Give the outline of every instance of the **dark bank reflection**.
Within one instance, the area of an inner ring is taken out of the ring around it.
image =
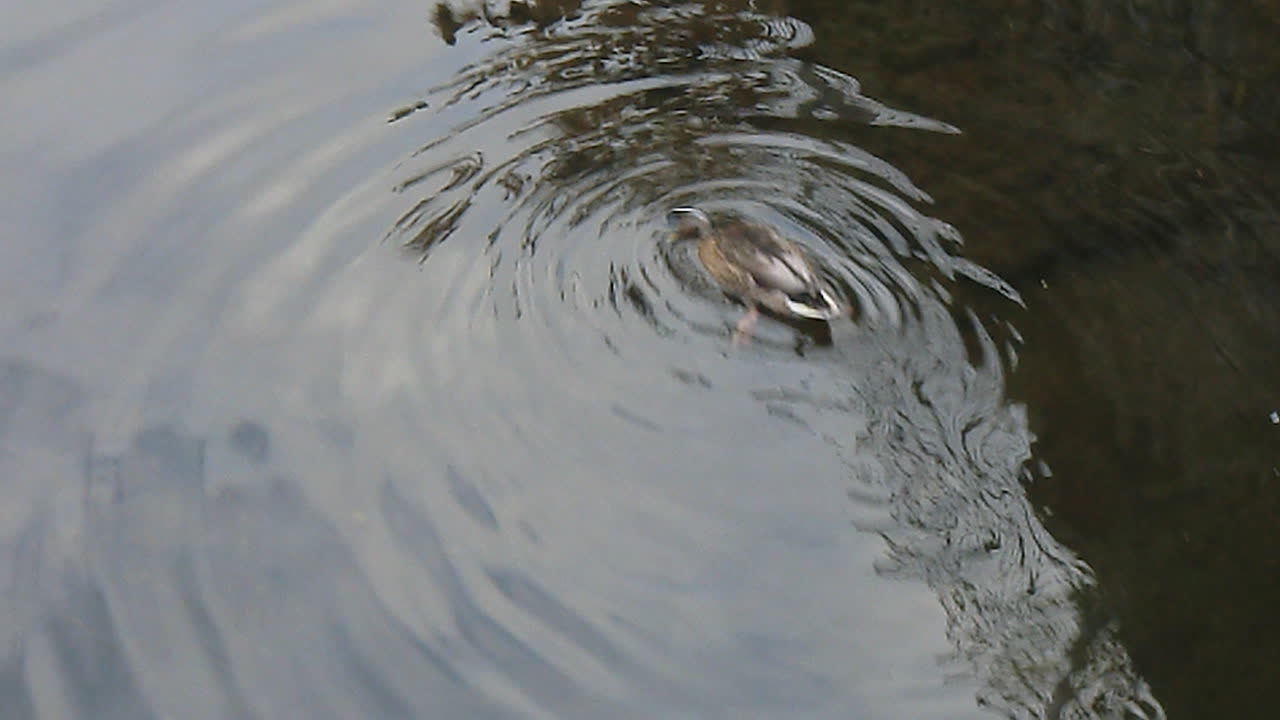
[[[858,69],[860,80],[918,111],[941,116],[965,129],[965,136],[946,146],[919,135],[865,143],[931,190],[941,215],[966,231],[966,253],[1016,286],[1029,306],[1017,323],[1026,338],[1011,393],[1027,401],[1038,437],[1037,453],[1054,472],[1029,486],[1037,505],[1050,509],[1049,527],[1090,561],[1120,618],[1124,642],[1172,717],[1270,717],[1269,686],[1280,669],[1280,641],[1267,618],[1280,597],[1275,567],[1278,427],[1271,420],[1280,392],[1273,359],[1280,350],[1276,195],[1280,185],[1277,128],[1275,34],[1280,24],[1275,4],[1184,1],[1159,3],[981,2],[961,5],[794,2],[790,11],[815,27],[814,59]]]

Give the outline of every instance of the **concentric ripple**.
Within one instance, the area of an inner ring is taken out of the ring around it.
[[[424,320],[450,340],[447,349],[437,342],[430,358],[448,373],[454,421],[501,436],[527,462],[559,468],[569,478],[633,462],[645,444],[614,439],[611,445],[581,447],[570,440],[578,428],[607,421],[598,413],[607,406],[615,417],[645,432],[700,436],[711,420],[671,414],[678,403],[660,386],[663,372],[696,390],[744,391],[777,421],[804,428],[840,449],[852,470],[855,504],[874,517],[858,521],[890,541],[890,559],[878,567],[886,575],[926,580],[947,610],[957,654],[982,678],[981,701],[1014,714],[1039,705],[1063,682],[1098,706],[1161,716],[1109,627],[1083,640],[1073,596],[1093,581],[1089,570],[1043,532],[1020,489],[1032,439],[1022,409],[1003,400],[1004,361],[992,334],[967,308],[955,305],[951,285],[972,284],[1022,304],[1014,288],[961,254],[961,233],[927,212],[930,196],[889,163],[815,125],[879,126],[886,132],[958,133],[951,125],[883,105],[861,93],[857,80],[835,70],[800,61],[788,53],[809,43],[813,32],[799,20],[766,16],[744,6],[658,8],[625,2],[594,2],[545,25],[490,17],[449,25],[459,49],[482,57],[390,117],[406,134],[431,133],[397,170],[404,209],[387,236],[449,277],[443,302],[423,310]],[[752,349],[730,353],[727,338],[738,313],[708,280],[687,245],[673,239],[664,219],[672,206],[699,205],[717,217],[748,217],[774,225],[811,249],[838,292],[858,310],[852,322],[836,322],[830,342],[843,360],[822,371],[823,363],[797,363],[814,339],[798,328],[766,322]],[[726,438],[715,435],[723,452],[749,455],[741,445],[751,423],[732,418]],[[476,410],[476,393],[496,392],[504,397],[504,413]],[[479,358],[519,358],[519,377],[494,371]],[[709,418],[733,406],[722,399],[694,411]],[[1088,643],[1092,657],[1081,666],[1073,660],[1074,642]],[[500,460],[484,460],[490,472],[512,472]],[[724,356],[736,369],[705,361]],[[545,408],[578,409],[549,417]],[[981,358],[966,351],[966,342],[981,349]],[[552,518],[525,518],[539,528]]]
[[[470,284],[487,299],[453,297],[443,316],[474,313],[482,303],[499,313],[539,318],[530,352],[557,351],[564,346],[551,341],[564,323],[588,323],[615,349],[640,328],[676,336],[697,332],[719,333],[726,320],[706,306],[720,301],[681,248],[671,246],[663,219],[671,206],[694,203],[718,214],[748,216],[778,225],[816,252],[834,281],[869,321],[901,324],[935,277],[966,276],[1017,300],[1012,288],[955,253],[960,234],[920,211],[929,196],[888,163],[848,143],[786,130],[787,121],[816,120],[957,132],[950,125],[887,107],[860,94],[854,78],[789,58],[786,53],[809,42],[813,34],[804,23],[744,11],[713,13],[699,7],[637,8],[625,3],[597,3],[545,30],[505,28],[497,49],[392,118],[449,128],[406,160],[397,190],[411,201],[389,235],[426,259],[444,243],[466,243],[467,253],[487,259],[472,271],[489,273],[489,281]],[[625,323],[597,316],[601,311],[623,316]],[[469,40],[480,43],[481,28],[473,27]]]
[[[1093,583],[1089,569],[1045,532],[1020,489],[1033,443],[1023,409],[1005,399],[1000,322],[980,323],[952,290],[964,285],[1019,300],[1005,283],[963,257],[959,231],[929,214],[929,195],[893,166],[851,143],[848,131],[957,133],[954,127],[875,102],[848,75],[791,57],[814,37],[805,23],[756,11],[756,3],[450,2],[433,12],[441,40],[424,50],[421,3],[406,2],[390,15],[362,4],[293,2],[188,21],[161,63],[139,51],[140,68],[186,68],[186,49],[208,43],[224,59],[205,76],[143,86],[155,110],[122,139],[112,122],[46,138],[68,168],[35,168],[58,180],[14,201],[46,203],[50,230],[16,234],[0,373],[0,465],[7,479],[0,561],[12,559],[0,682],[46,717],[946,717],[984,717],[973,696],[1012,717],[1160,716],[1110,626],[1085,619],[1076,601]],[[745,349],[728,342],[740,312],[709,281],[687,243],[674,242],[664,218],[673,205],[769,222],[811,249],[856,314],[817,338],[814,330],[763,320]],[[146,49],[171,16],[153,18],[87,57],[106,66],[124,45]],[[102,209],[67,221],[62,196],[102,198]],[[51,62],[77,88],[85,65],[73,60]],[[63,108],[52,90],[21,107]]]

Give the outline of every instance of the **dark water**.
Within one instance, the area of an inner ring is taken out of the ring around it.
[[[1280,12],[1266,4],[920,3],[392,3],[102,3],[10,10],[0,28],[0,303],[0,717],[1123,718],[1271,717],[1280,641],[1270,616],[1280,597],[1276,548],[1280,501],[1280,231],[1275,48]],[[821,329],[764,318],[745,347],[729,342],[739,315],[664,222],[667,209],[688,204],[771,223],[809,248],[854,315]]]

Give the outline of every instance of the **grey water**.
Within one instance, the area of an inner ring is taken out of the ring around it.
[[[0,28],[0,718],[1165,718],[1272,717],[1280,644],[1271,615],[1280,595],[1275,546],[1280,512],[1280,233],[1275,10],[1270,4],[1166,3],[558,2],[110,1],[10,7]],[[682,204],[770,224],[809,250],[852,315],[825,325],[762,317],[745,344],[733,340],[743,308],[721,292],[665,219]]]

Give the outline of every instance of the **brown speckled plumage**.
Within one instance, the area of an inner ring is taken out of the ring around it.
[[[819,277],[806,252],[766,225],[736,220],[716,228],[704,212],[695,208],[677,208],[671,212],[681,232],[694,234],[698,240],[697,253],[704,267],[725,293],[742,301],[752,310],[758,305],[781,316],[819,320],[830,320],[842,314],[843,310],[828,286]]]

